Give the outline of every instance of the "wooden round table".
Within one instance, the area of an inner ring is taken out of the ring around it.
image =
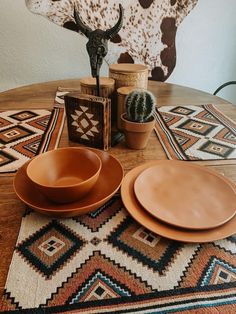
[[[0,289],[2,294],[14,247],[20,226],[22,215],[25,209],[24,205],[15,195],[12,184],[13,177],[1,175],[0,178],[0,249],[1,253],[0,274]],[[3,110],[17,109],[52,108],[56,91],[59,86],[65,88],[79,88],[79,80],[62,80],[31,85],[18,88],[0,93],[0,109]],[[193,89],[172,84],[150,81],[149,84],[149,89],[157,98],[157,102],[158,106],[169,105],[195,105],[213,103],[227,116],[236,122],[236,110],[234,106],[222,99],[204,92]],[[139,151],[128,149],[123,142],[110,149],[109,152],[119,159],[124,168],[125,172],[147,161],[158,159],[167,159],[166,155],[157,138],[154,131],[147,148]],[[236,166],[232,164],[224,165],[217,165],[210,161],[204,163],[208,166],[223,174],[227,177],[236,182]],[[68,140],[67,130],[64,126],[64,131],[60,143],[61,147],[71,145]],[[73,146],[77,145],[73,142]]]

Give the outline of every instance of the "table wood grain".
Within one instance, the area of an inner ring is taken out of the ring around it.
[[[0,176],[0,250],[1,254],[0,265],[0,292],[2,295],[13,251],[17,238],[21,222],[21,218],[25,208],[21,201],[17,199],[12,186],[13,176]],[[14,109],[52,108],[56,91],[58,87],[71,88],[79,88],[79,80],[66,80],[49,82],[25,86],[0,93],[0,110]],[[156,95],[158,106],[169,105],[196,105],[213,103],[227,116],[236,121],[236,107],[223,99],[201,91],[172,84],[150,81],[148,89]],[[120,143],[116,146],[111,148],[109,152],[119,159],[124,168],[125,172],[147,161],[158,159],[166,159],[166,156],[154,132],[153,133],[146,149],[138,151],[127,148],[124,143]],[[223,174],[236,183],[236,166],[228,164],[226,165],[214,165],[214,163],[206,162],[208,166]],[[66,124],[62,136],[60,143],[61,148],[68,145],[73,146],[77,145],[68,141]]]

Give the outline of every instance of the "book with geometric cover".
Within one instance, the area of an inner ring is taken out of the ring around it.
[[[80,143],[85,145],[102,149],[107,150],[109,149],[111,140],[111,103],[110,99],[106,98],[99,97],[91,95],[83,94],[76,92],[65,95],[65,104],[67,120],[69,139],[72,141]]]

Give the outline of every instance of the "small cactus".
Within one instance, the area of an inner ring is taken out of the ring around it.
[[[154,95],[150,92],[146,90],[135,90],[128,94],[125,100],[126,119],[130,121],[142,123],[145,122],[150,121],[153,116],[155,111],[156,101]]]

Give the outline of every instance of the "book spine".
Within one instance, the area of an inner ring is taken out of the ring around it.
[[[108,118],[107,120],[108,116],[107,117],[108,113],[108,103],[106,100],[104,107],[103,106],[104,114],[104,129],[103,136],[104,150],[107,151],[109,149],[108,144]]]
[[[108,129],[107,127],[108,131],[108,148],[112,147],[111,146],[111,132],[112,118],[112,114],[111,101],[112,100],[108,99]]]

